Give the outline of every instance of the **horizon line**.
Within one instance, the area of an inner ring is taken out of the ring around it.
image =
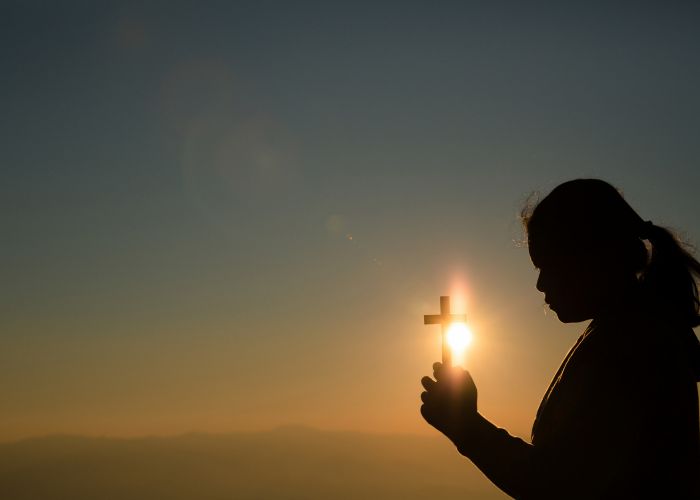
[[[51,432],[6,439],[0,437],[0,445],[17,444],[30,441],[36,441],[61,438],[68,439],[79,439],[125,441],[133,441],[159,439],[165,440],[170,439],[176,439],[196,436],[209,437],[225,437],[237,435],[263,435],[288,430],[295,430],[301,432],[311,432],[321,434],[352,434],[372,436],[391,436],[402,437],[435,438],[439,437],[436,433],[433,437],[430,433],[420,433],[385,431],[369,430],[321,428],[301,423],[287,423],[264,429],[243,429],[227,431],[214,431],[192,430],[175,433],[153,434],[136,434],[132,435],[124,434],[99,434],[72,432]]]

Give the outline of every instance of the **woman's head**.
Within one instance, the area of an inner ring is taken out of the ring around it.
[[[578,179],[561,184],[533,208],[528,207],[523,212],[523,220],[528,237],[528,246],[533,263],[541,271],[536,287],[545,294],[545,299],[563,322],[581,321],[592,318],[614,307],[641,283],[642,288],[652,293],[653,298],[694,326],[699,323],[697,289],[692,274],[700,274],[700,264],[688,254],[668,231],[643,220],[630,206],[613,186],[599,179]],[[650,256],[643,239],[650,241],[652,251]]]

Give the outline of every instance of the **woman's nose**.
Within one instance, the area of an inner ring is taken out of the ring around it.
[[[543,284],[544,281],[543,276],[543,272],[540,270],[536,284],[536,286],[537,290],[544,293],[544,289]]]

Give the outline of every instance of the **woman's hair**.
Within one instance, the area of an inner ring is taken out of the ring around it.
[[[672,316],[674,320],[691,327],[700,326],[700,304],[696,279],[700,274],[700,264],[670,231],[641,218],[624,199],[618,190],[606,182],[598,179],[578,179],[562,183],[537,204],[527,204],[521,214],[528,241],[547,240],[574,246],[580,251],[601,255],[617,269],[637,274],[643,288],[650,298]]]

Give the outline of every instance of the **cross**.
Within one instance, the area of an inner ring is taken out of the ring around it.
[[[442,364],[445,366],[451,366],[451,352],[447,342],[446,334],[450,324],[455,321],[462,322],[466,322],[466,315],[462,314],[450,314],[450,296],[440,296],[440,315],[424,315],[424,325],[439,324],[442,326]]]

